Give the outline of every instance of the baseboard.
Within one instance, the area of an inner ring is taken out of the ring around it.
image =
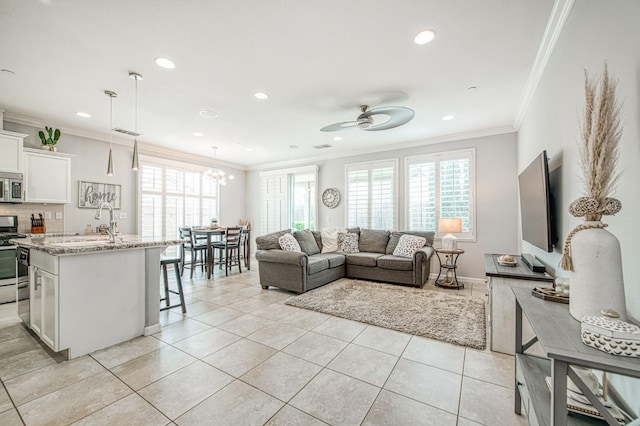
[[[148,326],[146,326],[143,331],[143,335],[145,336],[149,336],[156,333],[161,331],[161,326],[159,323],[154,325]]]
[[[457,276],[458,281],[475,284],[486,284],[486,279],[482,278],[466,277],[461,276]],[[438,277],[438,274],[431,273],[429,277],[429,279],[434,280]]]

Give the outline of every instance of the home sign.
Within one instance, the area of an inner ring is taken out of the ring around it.
[[[112,205],[114,209],[121,209],[121,185],[92,182],[83,181],[79,181],[79,190],[78,195],[79,199],[78,206],[80,208],[98,208],[101,202],[106,202]]]

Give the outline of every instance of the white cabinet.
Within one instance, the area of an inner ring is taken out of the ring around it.
[[[23,172],[22,163],[23,141],[29,135],[0,130],[0,152],[3,152],[0,156],[0,171],[6,172],[21,173]]]
[[[31,280],[30,308],[31,306],[30,316],[31,328],[41,339],[45,343],[54,351],[59,351],[58,326],[58,276],[37,267],[31,265],[30,282]]]
[[[72,155],[42,151],[24,148],[24,166],[25,202],[50,203],[71,203],[71,159]]]

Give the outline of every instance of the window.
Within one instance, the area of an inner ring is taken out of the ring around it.
[[[143,237],[148,237],[169,239],[178,237],[178,228],[182,226],[190,226],[206,224],[218,216],[218,186],[215,178],[205,175],[204,170],[198,170],[196,166],[185,164],[178,166],[173,161],[171,165],[148,162],[142,162],[140,170],[140,232]]]
[[[312,166],[261,173],[260,210],[260,232],[264,234],[290,228],[299,230],[306,229],[316,230],[316,205],[317,193],[316,189],[317,171],[317,166]]]
[[[475,178],[474,168],[475,160],[475,153],[472,149],[408,157],[406,161],[406,202],[407,226],[409,230],[435,231],[437,236],[437,218],[448,218],[457,217],[462,218],[462,233],[456,236],[460,239],[474,239],[474,200]]]
[[[385,229],[389,230],[396,229],[397,224],[396,181],[397,159],[367,163],[347,164],[345,173],[346,177],[346,205],[347,227],[360,227],[374,229]]]

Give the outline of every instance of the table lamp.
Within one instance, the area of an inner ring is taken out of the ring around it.
[[[438,222],[438,231],[441,233],[446,233],[448,234],[442,237],[442,249],[457,249],[457,238],[451,233],[460,233],[462,230],[462,218],[440,218]]]

